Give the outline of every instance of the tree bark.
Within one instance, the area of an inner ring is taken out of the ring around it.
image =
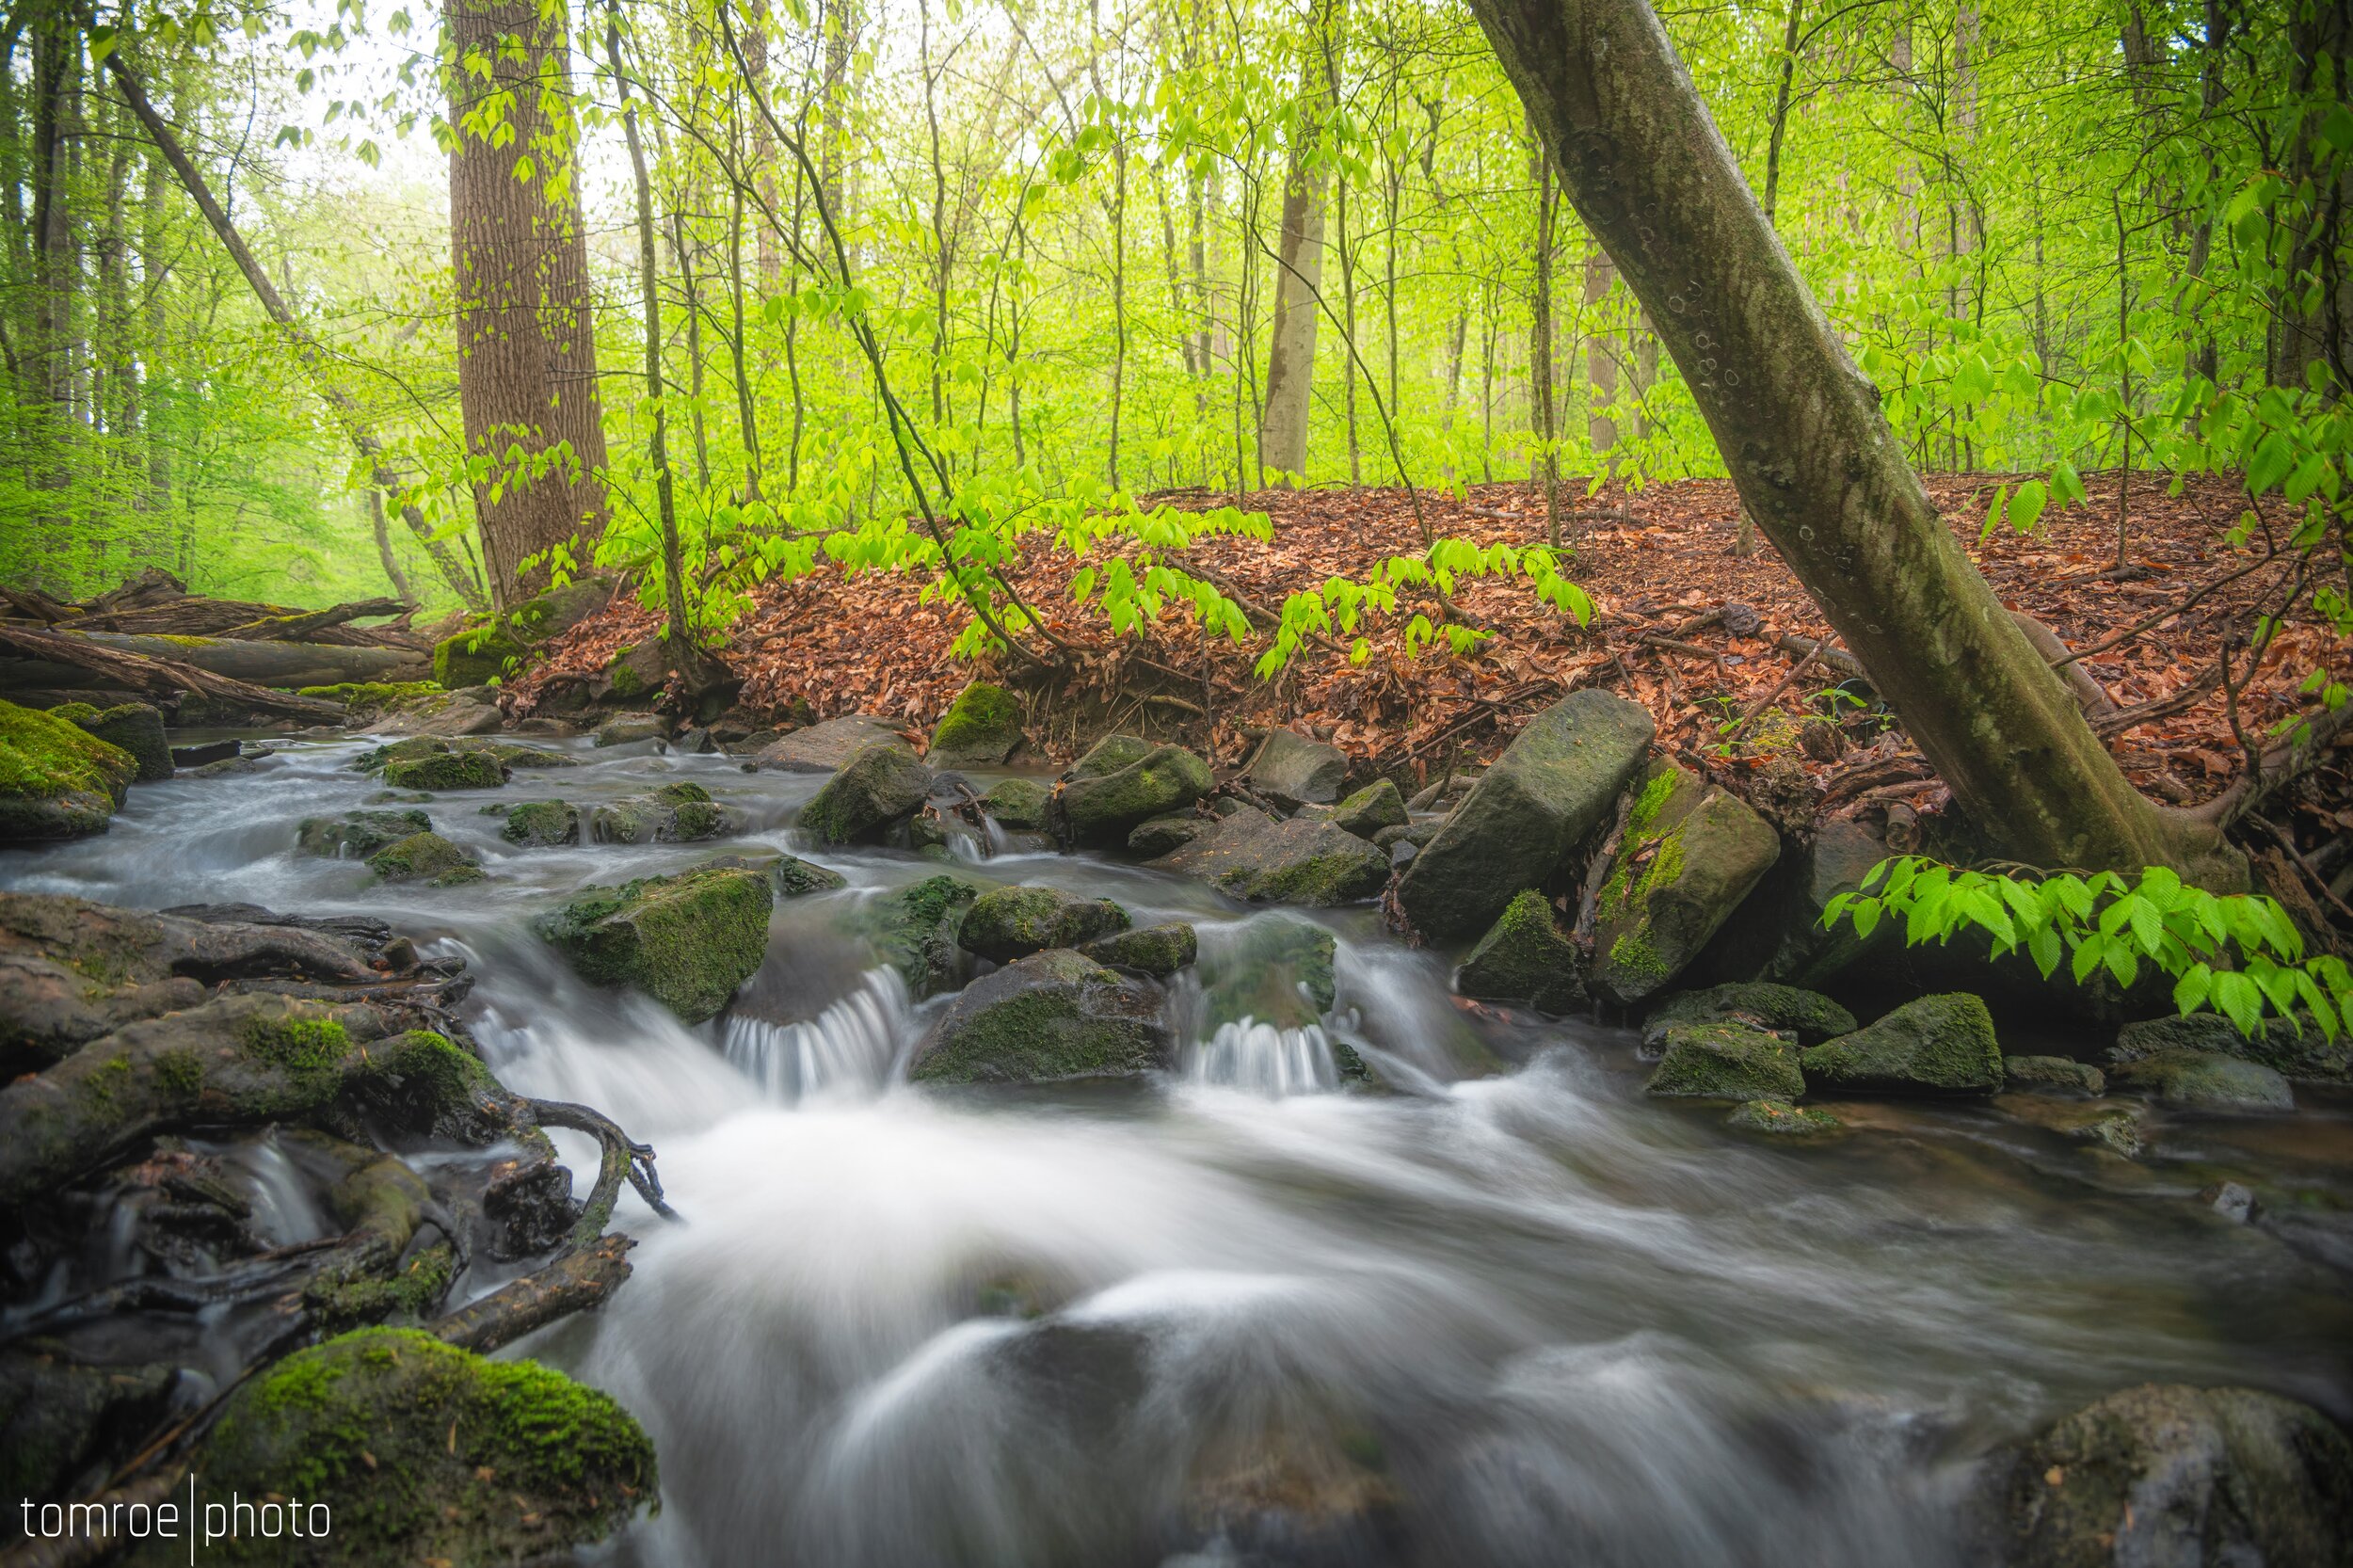
[[[1305,470],[1323,244],[1323,169],[1320,144],[1323,124],[1332,110],[1335,87],[1329,46],[1341,0],[1316,0],[1302,73],[1299,115],[1291,141],[1285,192],[1260,441],[1260,466],[1285,476],[1302,475]]]
[[[565,8],[522,0],[452,0],[444,14],[456,62],[447,72],[450,122],[457,130],[450,168],[453,265],[456,290],[459,390],[467,453],[489,460],[489,477],[474,485],[476,514],[493,598],[502,609],[545,588],[551,575],[547,561],[525,569],[522,561],[568,545],[583,567],[604,524],[606,459],[572,132],[559,127],[547,104],[568,105],[572,95]],[[530,461],[567,442],[571,456],[534,473]],[[518,445],[525,464],[510,463],[506,454]]]
[[[2209,880],[2243,883],[2214,829],[2139,796],[2092,733],[2068,693],[1969,562],[1898,448],[1874,387],[1853,363],[1765,218],[1659,22],[1644,0],[1473,0],[1478,19],[1556,158],[1581,217],[1613,258],[1678,364],[1749,510],[1902,719],[1977,830],[2009,856],[2036,865],[2112,868],[2164,864]]]

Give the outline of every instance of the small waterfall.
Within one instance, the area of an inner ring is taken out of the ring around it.
[[[1338,1073],[1329,1038],[1321,1023],[1285,1029],[1248,1016],[1219,1025],[1210,1039],[1194,1047],[1188,1075],[1194,1082],[1238,1088],[1273,1097],[1331,1091],[1338,1088]]]
[[[276,1245],[284,1246],[315,1240],[331,1234],[327,1221],[312,1199],[303,1176],[272,1135],[236,1147],[231,1158],[243,1167],[251,1184],[251,1229]]]
[[[911,1024],[911,998],[896,968],[884,966],[867,971],[855,991],[827,1007],[813,1020],[781,1023],[739,1014],[728,1018],[722,1045],[726,1059],[775,1098],[790,1105],[817,1095],[847,1089],[872,1092],[885,1084]]]

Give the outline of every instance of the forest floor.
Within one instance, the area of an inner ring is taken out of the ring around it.
[[[1345,635],[1310,644],[1271,682],[1252,673],[1268,639],[1203,641],[1178,610],[1140,636],[1115,636],[1097,609],[1070,601],[1071,556],[1034,536],[1013,580],[1068,651],[1069,673],[1058,681],[1025,680],[1015,659],[992,671],[1025,692],[1033,743],[1057,760],[1112,728],[1143,729],[1209,749],[1219,766],[1239,765],[1267,725],[1284,724],[1331,739],[1372,771],[1415,782],[1493,757],[1529,716],[1575,686],[1608,686],[1652,710],[1662,746],[1780,815],[1808,815],[1859,799],[1936,809],[1947,797],[1917,753],[1870,711],[1826,695],[1844,674],[1819,659],[1801,673],[1781,639],[1828,636],[1828,623],[1768,544],[1737,557],[1737,500],[1728,481],[1689,480],[1574,502],[1570,575],[1591,594],[1598,613],[1584,629],[1538,601],[1523,581],[1458,581],[1452,615],[1496,632],[1465,657],[1435,645],[1409,657],[1401,632],[1414,612],[1447,616],[1434,595],[1401,592],[1395,614],[1367,618],[1371,657],[1352,664]],[[2123,712],[2099,728],[2135,783],[2156,797],[2188,805],[2218,792],[2278,723],[2313,704],[2297,688],[2317,667],[2343,673],[2353,661],[2329,627],[2290,622],[2247,681],[2244,641],[2285,595],[2296,556],[2270,557],[2263,518],[2244,546],[2227,538],[2247,504],[2234,481],[2201,477],[2169,496],[2164,480],[2134,475],[2119,572],[2116,474],[2087,476],[2088,504],[2048,514],[2035,533],[1979,535],[1994,488],[2011,475],[1932,475],[1929,492],[2007,606],[2042,620],[2074,649],[2108,644],[2081,662]],[[978,668],[948,653],[968,615],[957,602],[923,600],[920,578],[883,573],[846,578],[829,562],[809,577],[760,585],[723,652],[754,712],[813,717],[869,711],[927,730]],[[1404,491],[1364,488],[1252,494],[1243,504],[1271,515],[1273,539],[1209,536],[1174,558],[1243,600],[1254,620],[1336,573],[1362,579],[1387,555],[1419,555],[1422,538]],[[1526,545],[1545,537],[1543,493],[1524,483],[1476,486],[1467,499],[1425,493],[1421,504],[1435,534]],[[654,636],[658,620],[631,599],[568,632],[515,687],[517,706],[527,711],[556,677],[591,675],[618,648]],[[2218,679],[2224,648],[2238,647],[2236,722]],[[1144,499],[1180,506],[1224,505],[1227,494],[1173,492]]]

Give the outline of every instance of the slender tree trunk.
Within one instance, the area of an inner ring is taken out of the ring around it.
[[[1560,517],[1553,376],[1554,361],[1552,277],[1556,202],[1555,185],[1544,143],[1538,138],[1533,144],[1529,164],[1536,193],[1537,213],[1530,306],[1530,391],[1533,436],[1536,442],[1529,477],[1543,486],[1545,506],[1547,541],[1557,549],[1562,542]]]
[[[1298,115],[1292,134],[1285,192],[1260,442],[1262,466],[1283,475],[1285,484],[1305,472],[1323,245],[1323,190],[1325,174],[1321,139],[1336,93],[1332,49],[1342,0],[1315,0],[1303,66]]]
[[[404,602],[413,606],[416,602],[414,592],[395,555],[381,489],[371,487],[366,492],[374,538],[382,568],[394,595]]]
[[[1344,333],[1352,343],[1355,340],[1357,318],[1354,258],[1349,227],[1348,183],[1344,173],[1335,184],[1335,213],[1337,228],[1337,258],[1341,268]],[[1351,485],[1361,485],[1361,446],[1356,376],[1353,357],[1344,365],[1345,409]]]
[[[687,334],[689,426],[696,459],[697,488],[707,490],[711,482],[706,418],[704,409],[705,376],[701,332],[701,309],[698,284],[693,266],[682,212],[680,208],[680,193],[674,190],[670,227],[672,247],[680,285]]]
[[[746,321],[743,255],[744,207],[743,191],[739,185],[733,189],[730,209],[728,262],[731,323],[729,348],[745,465],[744,501],[760,501],[760,452],[755,400],[746,356]],[[765,236],[768,225],[759,225],[760,233]]]
[[[1616,270],[1609,253],[1597,243],[1586,260],[1582,301],[1587,318],[1585,330],[1588,408],[1587,419],[1588,443],[1606,478],[1616,479],[1618,467],[1618,428],[1613,411],[1617,398],[1619,372],[1614,335],[1597,317],[1608,302],[1616,279]]]
[[[2126,867],[2164,863],[2217,879],[2233,874],[2215,830],[2139,796],[2089,728],[2072,696],[1979,577],[1900,454],[1872,386],[1856,367],[1772,232],[1660,24],[1644,0],[1474,0],[1475,11],[1559,164],[1578,211],[1649,310],[1710,428],[1745,504],[1902,719],[1975,826],[2014,857],[2043,866]]]

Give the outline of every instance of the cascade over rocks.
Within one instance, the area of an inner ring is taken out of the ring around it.
[[[1048,792],[1044,786],[1027,778],[1007,778],[998,782],[981,798],[984,810],[1005,828],[1016,830],[1038,830],[1048,826]]]
[[[1272,729],[1250,766],[1246,776],[1253,792],[1287,807],[1331,804],[1338,800],[1349,765],[1348,756],[1337,746],[1282,728]]]
[[[834,773],[847,764],[856,754],[869,746],[896,744],[912,754],[913,749],[892,723],[875,715],[855,714],[824,721],[793,731],[775,741],[758,754],[755,765],[765,770],[804,773]]]
[[[1124,843],[1132,829],[1146,820],[1179,810],[1208,793],[1214,783],[1209,767],[1202,759],[1184,749],[1115,733],[1099,742],[1056,782],[1052,810],[1075,845],[1103,847]]]
[[[365,858],[399,840],[434,830],[427,813],[414,808],[406,810],[354,810],[333,817],[305,819],[298,826],[296,847],[301,853],[329,858]]]
[[[1165,1069],[1174,1063],[1173,1042],[1160,1017],[1161,1002],[1156,991],[1068,950],[1050,950],[1022,958],[976,981],[959,995],[917,1057],[911,1075],[916,1081],[959,1083],[1051,1082],[1080,1079],[1131,1077]]]
[[[1526,1004],[1545,1013],[1561,1015],[1582,1010],[1589,1004],[1578,951],[1544,894],[1532,888],[1519,892],[1465,959],[1453,979],[1457,993],[1479,1000]]]
[[[2004,1082],[2003,1060],[1989,1012],[1980,999],[1965,992],[1924,997],[1896,1009],[1870,1025],[1803,1051],[1801,1059],[1806,1081],[1817,1088],[1857,1093],[1958,1095],[1990,1095],[2000,1091]]]
[[[1498,760],[1483,774],[1405,872],[1396,890],[1399,906],[1417,930],[1433,938],[1468,938],[1488,928],[1520,889],[1540,887],[1558,872],[1580,842],[1603,824],[1647,753],[1656,728],[1647,711],[1617,696],[1589,688],[1575,692],[1530,721]]]
[[[1673,763],[1660,763],[1649,776],[1632,807],[1615,856],[1598,895],[1592,984],[1601,993],[1623,1005],[1637,1002],[1662,988],[1692,960],[1773,865],[1781,850],[1778,832],[1746,804]]]
[[[580,840],[580,811],[560,798],[520,804],[502,811],[501,838],[524,848],[550,847],[577,843]]]
[[[1048,887],[1010,886],[993,888],[976,898],[962,917],[958,939],[962,948],[977,956],[1001,965],[1049,948],[1069,948],[1130,928],[1129,914],[1111,900],[1086,898]]]
[[[895,738],[888,742],[870,744],[857,750],[806,805],[798,820],[800,827],[824,845],[840,845],[874,840],[892,824],[911,815],[924,804],[933,788],[934,775],[903,741]]]
[[[690,1025],[715,1016],[764,959],[772,890],[766,872],[740,864],[708,864],[672,876],[637,879],[616,888],[593,888],[539,922],[539,933],[561,952],[583,977],[597,984],[629,984],[657,999]]]
[[[1298,817],[1277,820],[1249,807],[1218,820],[1209,830],[1151,863],[1154,868],[1191,874],[1241,900],[1323,906],[1351,903],[1375,895],[1388,880],[1388,857],[1374,846],[1329,822]]]

